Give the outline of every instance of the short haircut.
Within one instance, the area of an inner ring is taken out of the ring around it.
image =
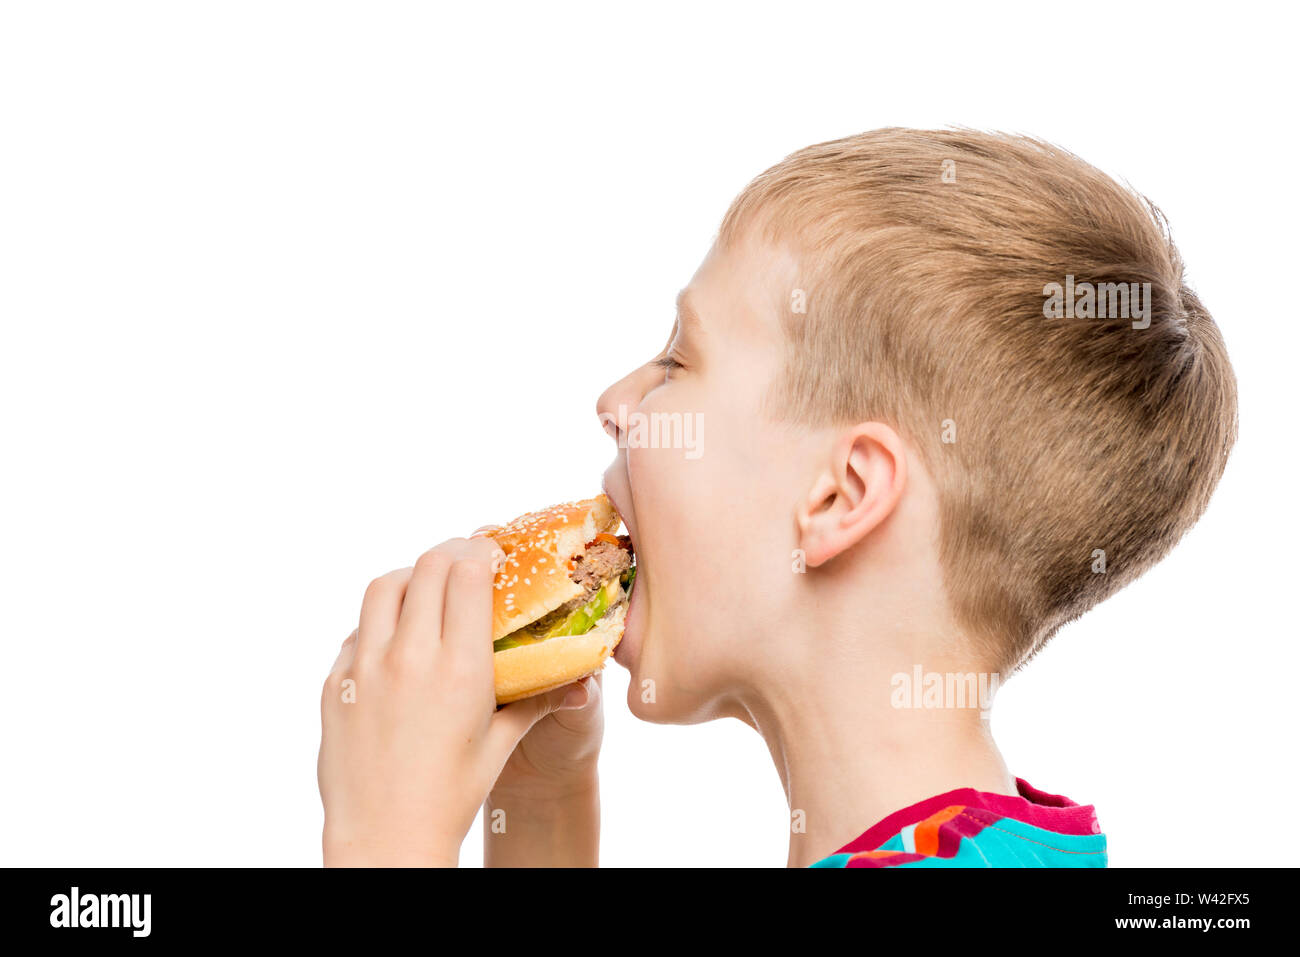
[[[924,131],[890,128],[807,147],[757,177],[730,206],[718,238],[724,248],[752,229],[768,242],[786,242],[801,261],[801,287],[781,302],[788,351],[784,370],[767,395],[768,412],[778,419],[822,425],[877,420],[892,424],[916,446],[937,483],[940,509],[940,558],[948,600],[957,619],[1004,673],[1023,665],[1064,624],[1127,584],[1165,555],[1203,512],[1236,438],[1236,383],[1218,327],[1189,286],[1164,217],[1154,205],[1064,149],[1027,137],[965,130]]]

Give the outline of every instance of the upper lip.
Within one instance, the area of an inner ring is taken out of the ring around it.
[[[602,479],[602,491],[610,501],[616,513],[619,517],[626,529],[628,534],[632,541],[634,554],[636,546],[636,538],[635,531],[632,524],[627,518],[617,499],[611,492],[606,481]]]

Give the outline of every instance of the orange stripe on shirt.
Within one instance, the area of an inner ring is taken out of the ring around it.
[[[957,816],[965,809],[965,805],[952,805],[937,812],[916,825],[914,831],[915,852],[927,856],[936,856],[939,846],[939,833],[943,824]]]

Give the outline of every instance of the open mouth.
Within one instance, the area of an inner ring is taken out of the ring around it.
[[[619,518],[626,533],[626,537],[629,541],[634,563],[629,570],[627,588],[627,607],[626,616],[627,626],[632,630],[633,646],[636,642],[636,632],[634,624],[638,608],[643,600],[632,595],[632,583],[635,579],[641,560],[636,551],[635,530],[633,522],[629,521],[610,494],[606,483],[602,483],[604,492]],[[625,667],[631,667],[630,658],[635,656],[635,649],[630,647],[626,641],[620,641],[613,653],[615,660]],[[641,590],[645,588],[643,583]]]

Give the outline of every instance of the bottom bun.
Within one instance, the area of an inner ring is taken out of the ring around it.
[[[495,691],[497,704],[505,704],[542,693],[578,680],[601,670],[605,661],[623,636],[626,602],[616,606],[598,622],[593,629],[582,635],[552,638],[542,642],[508,649],[494,653]]]

